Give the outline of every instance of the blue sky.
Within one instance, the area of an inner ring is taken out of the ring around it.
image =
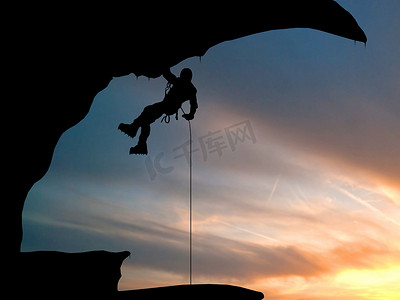
[[[193,155],[194,239],[193,277],[195,283],[230,283],[261,290],[272,299],[295,299],[299,297],[326,299],[340,293],[343,299],[373,299],[383,289],[397,297],[394,281],[400,269],[400,160],[398,154],[400,147],[400,56],[400,5],[398,1],[337,1],[353,14],[368,36],[368,46],[315,30],[295,29],[268,32],[224,43],[210,49],[202,59],[192,57],[171,69],[176,75],[185,66],[194,72],[193,82],[198,90],[199,109],[192,123],[195,151]],[[49,172],[31,190],[25,203],[23,251],[43,250],[82,251],[101,249],[112,251],[130,250],[133,256],[124,262],[120,289],[140,288],[188,282],[188,166],[180,148],[188,139],[188,123],[181,118],[168,124],[154,122],[148,143],[149,156],[128,156],[129,147],[136,143],[115,129],[120,122],[130,122],[148,105],[162,99],[166,82],[163,78],[149,79],[130,75],[113,79],[107,87],[97,95],[86,118],[63,135],[57,145]],[[236,142],[234,152],[225,131],[239,128],[255,136]],[[201,142],[211,136],[225,145],[220,155],[211,148],[201,149]]]

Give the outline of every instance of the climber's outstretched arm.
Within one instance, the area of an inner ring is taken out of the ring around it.
[[[167,70],[162,74],[165,79],[170,83],[174,84],[177,78],[170,70],[169,68],[168,70]]]

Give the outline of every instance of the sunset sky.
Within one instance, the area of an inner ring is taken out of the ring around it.
[[[265,299],[293,300],[350,299],[400,299],[400,0],[343,0],[338,2],[353,15],[368,37],[367,45],[311,29],[293,29],[267,32],[220,44],[212,48],[201,58],[189,58],[170,70],[177,75],[183,67],[191,67],[198,94],[199,109],[193,122],[193,282],[233,284],[264,292]],[[129,148],[136,143],[116,129],[120,122],[128,123],[138,116],[145,106],[162,100],[166,82],[164,78],[149,79],[132,75],[112,79],[108,86],[95,97],[91,110],[85,119],[62,135],[56,148],[49,171],[31,190],[25,203],[23,251],[54,250],[71,252],[101,249],[112,251],[129,250],[132,254],[123,264],[119,290],[189,283],[189,167],[184,153],[189,139],[187,122],[183,118],[166,123],[154,122],[148,144],[149,156],[128,156]]]

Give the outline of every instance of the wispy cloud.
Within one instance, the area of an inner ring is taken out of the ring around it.
[[[255,236],[260,237],[270,242],[276,243],[279,244],[283,244],[283,242],[279,240],[273,238],[248,229],[246,228],[231,224],[227,222],[225,222],[221,220],[217,220],[216,222],[233,228],[250,234]]]
[[[382,218],[398,226],[400,226],[400,222],[399,222],[386,214],[377,208],[366,201],[347,190],[338,186],[334,186],[336,187],[334,188],[341,192],[345,195],[349,197],[351,199],[357,202],[367,208],[371,211],[378,215]]]
[[[272,198],[278,186],[281,175],[282,174],[279,174],[273,185],[272,189],[269,195],[267,200],[268,202],[271,201]]]

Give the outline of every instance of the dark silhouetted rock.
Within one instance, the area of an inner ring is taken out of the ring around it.
[[[39,251],[35,252],[22,252],[15,263],[10,262],[14,271],[12,276],[2,276],[11,280],[10,286],[5,285],[11,293],[13,299],[57,299],[61,298],[70,299],[130,299],[135,300],[165,299],[218,300],[222,299],[239,300],[260,300],[264,297],[263,293],[240,287],[228,285],[205,284],[182,285],[123,291],[118,291],[118,282],[121,276],[121,263],[131,254],[127,251],[119,252],[95,251],[76,253],[69,253],[54,251]]]
[[[131,254],[128,251],[120,252],[95,251],[78,253],[70,253],[51,251],[40,251],[36,252],[23,252],[18,255],[18,260],[13,264],[15,275],[11,278],[15,293],[13,293],[12,298],[19,299],[25,299],[28,297],[34,299],[58,299],[62,297],[67,297],[64,299],[94,299],[106,297],[110,299],[115,296],[118,291],[118,282],[121,276],[120,268],[123,260]]]
[[[236,300],[260,300],[264,298],[263,293],[235,286],[228,285],[206,284],[194,284],[192,285],[181,285],[164,287],[145,289],[119,292],[119,299],[133,299],[142,300],[163,299],[186,300],[188,299],[193,300],[219,300],[223,299]]]

